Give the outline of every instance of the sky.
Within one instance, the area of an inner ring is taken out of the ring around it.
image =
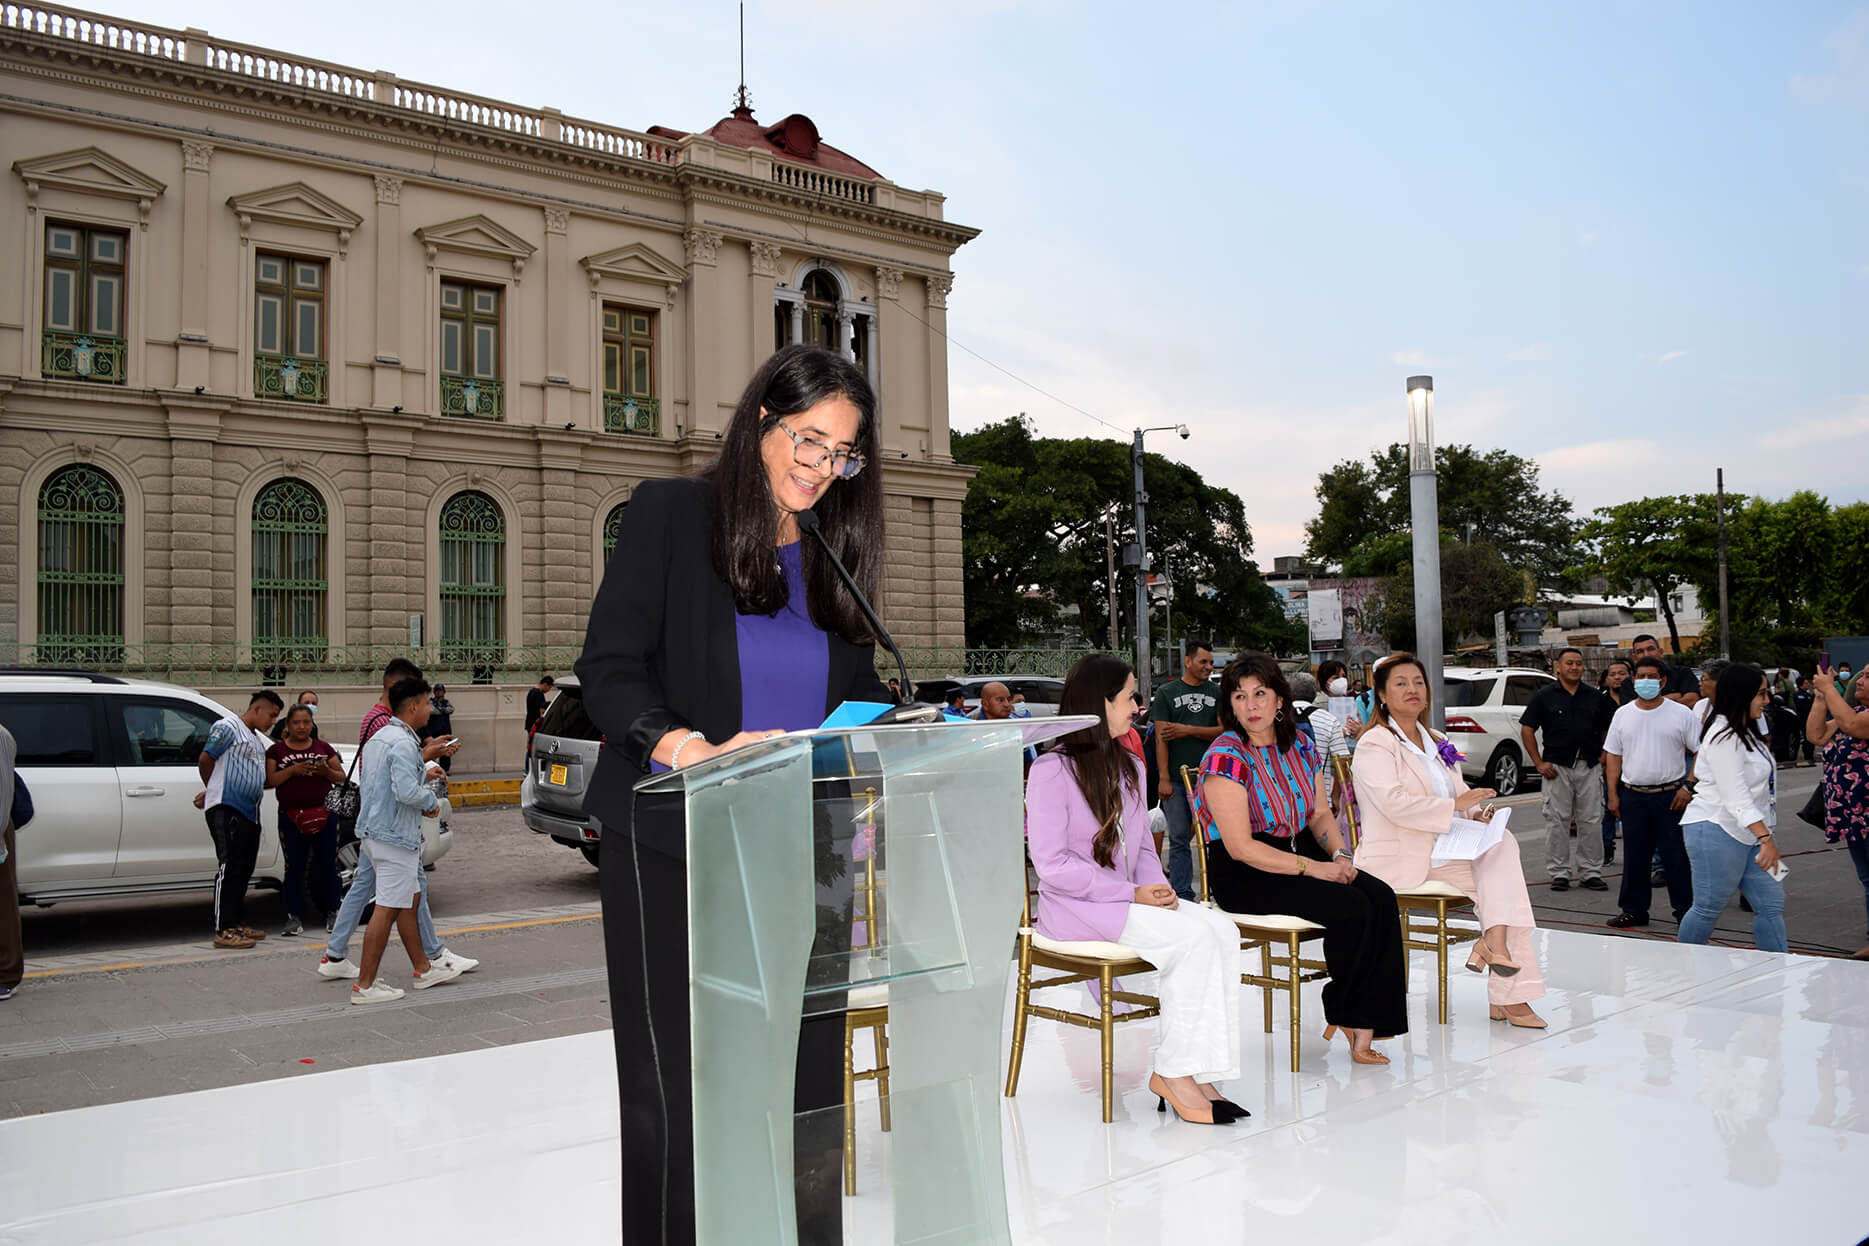
[[[761,121],[807,113],[825,138],[903,186],[945,193],[948,218],[984,230],[952,259],[950,409],[956,431],[1026,412],[1043,435],[1127,438],[1135,427],[1186,423],[1192,437],[1152,433],[1147,444],[1243,496],[1260,563],[1300,551],[1319,472],[1405,435],[1405,378],[1434,375],[1436,440],[1524,454],[1581,511],[1654,493],[1711,490],[1719,467],[1730,491],[1776,497],[1809,487],[1845,503],[1869,492],[1869,3],[1409,3],[1284,0],[1211,6],[946,0],[940,7],[838,0],[747,4],[746,77]],[[438,23],[420,6],[330,0],[318,14],[218,0],[122,0],[109,11],[623,126],[703,130],[728,112],[739,73],[736,5],[705,0],[546,10],[557,21],[519,21],[510,5],[457,0]]]

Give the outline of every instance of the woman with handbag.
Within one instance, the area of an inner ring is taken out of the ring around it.
[[[296,936],[304,929],[298,912],[303,896],[306,871],[310,867],[313,898],[329,920],[336,912],[343,897],[336,865],[337,825],[324,801],[334,782],[343,782],[346,776],[337,752],[327,743],[312,736],[313,715],[308,705],[295,705],[285,716],[282,739],[268,749],[266,787],[278,789],[279,832],[287,866],[282,888],[288,910],[281,936]]]

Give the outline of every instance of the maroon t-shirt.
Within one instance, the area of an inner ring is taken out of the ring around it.
[[[320,807],[332,784],[330,779],[323,777],[296,777],[283,782],[277,789],[278,803],[284,808],[299,809]],[[302,749],[296,749],[284,742],[275,743],[268,749],[267,756],[281,768],[309,760],[338,757],[334,748],[321,740],[312,740]]]

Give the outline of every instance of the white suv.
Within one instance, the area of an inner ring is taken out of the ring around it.
[[[58,900],[211,889],[218,865],[203,814],[192,802],[202,787],[197,763],[210,729],[229,709],[189,689],[164,683],[83,672],[0,671],[0,721],[16,739],[18,771],[34,799],[35,818],[16,838],[21,899],[45,905]],[[284,874],[275,792],[267,790],[261,803],[262,837],[252,885],[279,888]],[[424,862],[431,862],[448,851],[446,825],[425,818]],[[335,745],[347,766],[355,746]]]
[[[1461,770],[1467,779],[1497,790],[1501,797],[1515,794],[1538,777],[1524,761],[1519,720],[1535,692],[1555,682],[1554,677],[1544,672],[1522,668],[1444,669],[1443,705],[1449,739],[1466,758]]]

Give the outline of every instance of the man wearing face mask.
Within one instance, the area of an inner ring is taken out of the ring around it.
[[[1681,815],[1691,799],[1692,775],[1685,758],[1698,750],[1701,741],[1700,720],[1691,709],[1666,697],[1666,666],[1658,657],[1643,657],[1635,662],[1635,701],[1615,711],[1604,746],[1609,808],[1622,819],[1627,862],[1618,899],[1620,912],[1605,924],[1618,929],[1648,925],[1653,886],[1649,872],[1642,867],[1658,845],[1676,922],[1691,907],[1693,896],[1689,864],[1681,831]]]
[[[295,704],[307,706],[315,718],[317,712],[319,699],[316,691],[306,690],[299,694]],[[270,734],[270,738],[276,742],[282,741],[288,715],[282,713]],[[314,722],[310,729],[311,738],[315,740],[319,738],[318,728]]]

